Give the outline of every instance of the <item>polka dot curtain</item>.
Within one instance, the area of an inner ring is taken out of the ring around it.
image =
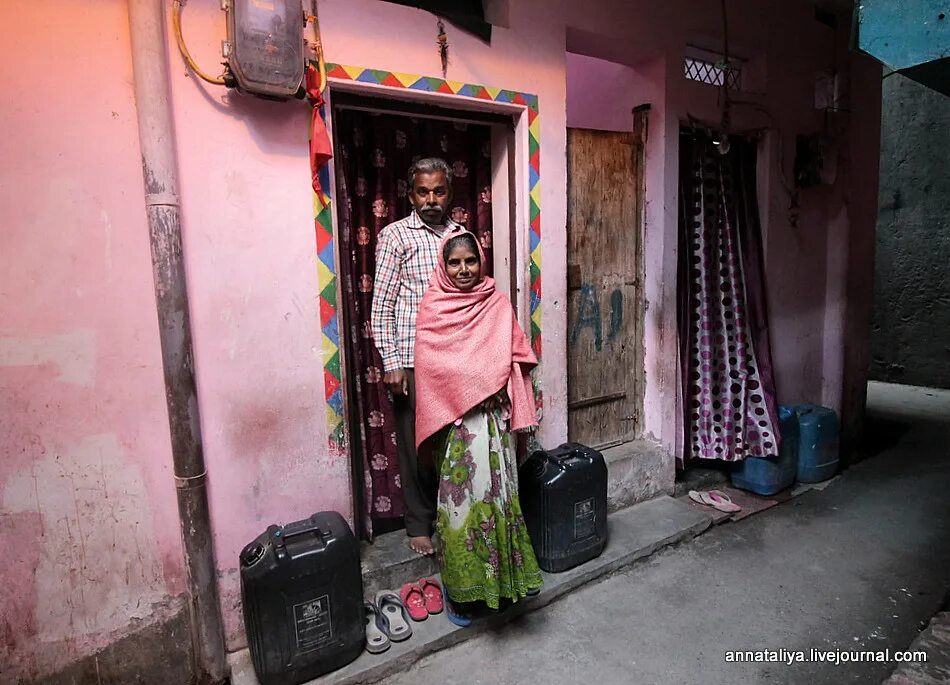
[[[685,130],[681,137],[680,278],[680,335],[686,434],[684,462],[693,459],[715,459],[732,461],[778,454],[780,442],[769,342],[761,254],[761,237],[755,194],[755,142],[733,137],[727,154],[723,155],[709,134]]]

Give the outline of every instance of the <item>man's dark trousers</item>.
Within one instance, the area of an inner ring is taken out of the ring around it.
[[[412,537],[432,535],[435,516],[435,505],[438,482],[432,458],[419,459],[415,444],[415,417],[416,399],[413,369],[405,369],[409,395],[394,394],[393,399],[396,427],[401,483],[406,510],[404,519],[406,532]]]

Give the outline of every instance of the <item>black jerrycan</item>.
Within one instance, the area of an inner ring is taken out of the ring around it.
[[[363,649],[365,637],[362,614],[362,580],[358,543],[344,518],[338,512],[319,512],[307,519],[282,526],[273,525],[243,549],[240,555],[241,584],[244,619],[253,666],[261,685],[296,685],[341,667],[355,659]]]
[[[544,571],[555,572],[564,571],[597,557],[603,550],[607,541],[607,468],[602,454],[581,444],[567,443],[553,450],[542,450],[534,452],[519,469],[519,496],[523,512],[539,565]]]

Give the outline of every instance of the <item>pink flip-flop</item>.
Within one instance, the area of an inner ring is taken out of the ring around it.
[[[442,594],[442,589],[438,581],[432,578],[423,578],[418,581],[418,585],[421,589],[425,598],[425,607],[429,614],[438,614],[442,612],[444,608],[444,604]]]
[[[718,490],[702,491],[694,491],[689,491],[689,498],[698,503],[713,507],[719,511],[726,513],[735,513],[741,511],[741,506],[732,502],[728,495]]]
[[[399,597],[406,609],[409,615],[413,620],[418,622],[427,619],[429,613],[426,607],[426,597],[421,587],[416,583],[411,582],[405,584],[400,588]]]
[[[742,510],[741,506],[735,504],[727,494],[718,490],[711,490],[706,493],[715,503],[714,506],[721,511],[728,513],[735,513]]]

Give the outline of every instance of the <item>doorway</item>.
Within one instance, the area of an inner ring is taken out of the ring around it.
[[[639,432],[643,393],[642,274],[643,157],[646,130],[646,114],[635,115],[634,132],[621,132],[568,128],[568,439],[601,449],[633,441]]]
[[[412,162],[421,157],[443,157],[454,170],[453,196],[449,216],[475,233],[486,254],[488,273],[495,276],[501,289],[510,291],[511,263],[507,228],[496,232],[495,223],[507,223],[491,201],[499,188],[498,177],[504,175],[503,189],[507,195],[507,170],[501,175],[497,165],[508,162],[504,149],[514,132],[512,117],[478,112],[460,111],[424,104],[387,100],[340,92],[332,97],[339,256],[340,333],[344,364],[345,418],[353,472],[354,496],[362,538],[402,528],[404,512],[392,401],[382,382],[382,365],[371,336],[370,321],[374,284],[376,238],[385,226],[409,215],[412,209],[407,196],[407,171]]]

